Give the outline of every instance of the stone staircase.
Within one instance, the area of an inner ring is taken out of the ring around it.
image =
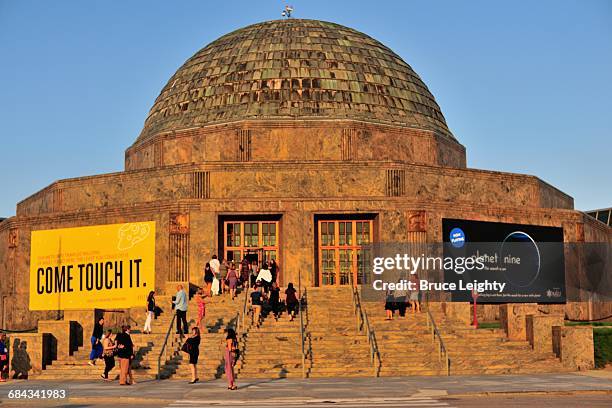
[[[311,365],[307,373],[308,377],[341,377],[374,376],[374,367],[370,359],[370,347],[366,336],[358,331],[357,320],[354,310],[351,289],[347,287],[324,287],[322,288],[308,288],[306,292],[307,303],[306,314],[306,327],[308,338],[309,354]]]
[[[263,320],[259,327],[252,324],[250,314],[247,318],[244,332],[240,337],[239,341],[241,356],[235,367],[236,378],[302,378],[302,359],[299,316],[291,322],[284,311],[276,322],[272,313],[262,316]]]
[[[414,314],[407,311],[405,319],[386,321],[383,302],[362,302],[362,310],[366,313],[376,340],[381,361],[380,367],[370,359],[370,346],[366,335],[359,331],[353,305],[351,288],[347,287],[325,287],[321,288],[307,288],[304,292],[306,304],[303,310],[305,341],[305,357],[303,369],[299,316],[291,323],[284,312],[277,322],[272,315],[265,316],[260,327],[252,326],[250,314],[239,332],[240,359],[234,365],[237,378],[300,378],[304,375],[310,378],[322,377],[447,375],[445,360],[439,358],[437,342],[433,342],[426,312]],[[521,374],[569,371],[553,353],[534,352],[527,341],[508,341],[502,329],[476,329],[446,315],[437,303],[431,303],[430,309],[451,359],[451,375],[494,374]],[[202,381],[224,377],[224,353],[225,327],[236,325],[243,309],[246,294],[242,293],[233,301],[226,295],[214,297],[207,305],[206,330],[202,335],[197,375]],[[153,334],[140,333],[143,318],[138,317],[139,327],[133,327],[132,336],[137,352],[133,367],[136,380],[156,378],[157,360],[172,318],[172,310],[166,312],[153,322]],[[84,346],[65,359],[53,361],[41,374],[32,378],[51,379],[98,379],[103,370],[103,362],[99,360],[95,368],[87,365],[90,348],[87,337]],[[176,335],[173,326],[162,363],[161,378],[190,379],[190,374],[186,354],[179,351],[183,340]],[[197,317],[197,305],[192,299],[189,304],[188,321],[193,326]],[[170,304],[170,296],[159,296],[158,305]],[[118,367],[111,372],[112,377],[118,375]]]
[[[540,353],[533,351],[527,341],[508,341],[502,329],[476,329],[457,320],[450,318],[443,313],[438,304],[432,304],[430,309],[451,359],[451,375],[492,374],[520,374],[568,371],[553,353]],[[375,332],[382,360],[380,376],[439,375],[446,375],[445,359],[439,360],[437,343],[433,342],[427,326],[427,311],[414,314],[407,310],[405,319],[396,318],[391,321],[386,321],[383,303],[363,302],[363,308],[367,312],[371,327]]]
[[[242,313],[245,293],[240,293],[233,301],[228,294],[213,297],[206,305],[206,314],[205,321],[206,331],[201,334],[200,352],[198,362],[198,376],[201,381],[209,380],[222,377],[224,373],[224,353],[225,329],[229,326],[235,326],[238,322],[236,316]],[[171,377],[175,379],[191,379],[191,374],[188,363],[188,354],[178,351],[175,359],[176,371]],[[192,299],[189,303],[187,318],[190,328],[197,320],[197,303]],[[175,342],[179,345],[178,350],[182,344],[182,340],[175,336]]]
[[[171,310],[167,308],[168,310],[152,322],[152,334],[142,334],[142,326],[145,318],[139,319],[137,327],[133,321],[131,336],[137,354],[132,364],[132,368],[135,380],[152,379],[157,377],[157,360],[173,315]],[[84,334],[84,345],[67,358],[55,360],[38,375],[31,378],[44,379],[98,379],[104,370],[104,360],[97,360],[95,367],[88,365],[90,349],[89,336]],[[175,371],[175,351],[178,345],[174,338],[170,338],[166,355],[169,360],[161,362],[162,368],[161,372],[162,378],[167,378]],[[158,296],[157,300],[158,304],[170,304],[170,296]],[[116,366],[111,372],[109,377],[113,378],[119,374],[119,361],[116,357]]]

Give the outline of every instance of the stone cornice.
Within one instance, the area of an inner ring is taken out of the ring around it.
[[[436,212],[467,212],[495,218],[504,217],[522,217],[542,216],[553,221],[551,225],[560,225],[564,222],[584,222],[587,215],[577,210],[528,207],[497,207],[489,206],[485,209],[480,205],[457,201],[449,208],[449,203],[432,201],[424,202],[406,197],[335,197],[322,199],[289,198],[277,199],[250,199],[247,203],[260,203],[265,212],[283,213],[289,211],[306,211],[312,213],[380,212],[389,210],[389,204],[393,203],[392,208],[402,211],[415,210],[422,210]],[[0,232],[12,228],[16,228],[38,224],[79,222],[80,221],[94,223],[98,220],[106,221],[114,216],[118,219],[137,217],[149,217],[162,213],[188,211],[212,211],[220,213],[261,213],[258,211],[241,209],[244,203],[232,203],[233,210],[224,209],[229,205],[224,199],[187,199],[175,201],[156,201],[125,207],[103,207],[84,211],[52,213],[36,216],[15,216],[7,219],[0,223]],[[307,209],[311,204],[325,202],[333,205],[333,209],[328,206],[311,210]],[[611,228],[604,225],[600,226],[595,223],[590,224],[606,233]]]

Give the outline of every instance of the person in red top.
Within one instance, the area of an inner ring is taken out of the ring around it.
[[[195,296],[195,300],[197,304],[198,308],[198,317],[196,325],[201,332],[205,332],[204,327],[201,325],[204,321],[206,310],[206,304],[208,301],[208,293],[202,288],[198,290]]]

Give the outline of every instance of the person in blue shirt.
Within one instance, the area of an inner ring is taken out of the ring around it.
[[[177,329],[176,334],[183,335],[188,333],[188,327],[186,318],[188,307],[188,300],[187,295],[182,285],[177,285],[177,292],[173,301],[175,306],[177,319],[176,326]]]

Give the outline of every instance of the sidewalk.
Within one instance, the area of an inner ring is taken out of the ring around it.
[[[70,402],[88,402],[115,400],[120,397],[122,403],[141,402],[164,404],[180,400],[196,400],[206,404],[251,403],[261,402],[272,405],[284,403],[370,401],[408,398],[413,397],[474,396],[501,393],[549,393],[608,392],[612,401],[612,371],[599,371],[583,373],[544,374],[536,375],[506,375],[438,377],[306,379],[238,380],[238,391],[227,391],[225,381],[218,380],[190,385],[185,381],[171,380],[142,382],[130,387],[119,386],[117,382],[78,381],[63,383],[59,381],[13,381],[0,384],[0,400],[6,402],[8,390],[25,389],[66,389]]]

